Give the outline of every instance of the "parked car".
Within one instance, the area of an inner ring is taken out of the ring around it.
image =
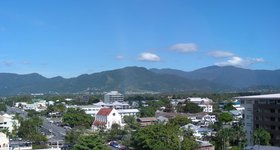
[[[110,141],[110,146],[114,147],[115,148],[120,148],[120,146],[117,142],[113,141],[111,143]]]

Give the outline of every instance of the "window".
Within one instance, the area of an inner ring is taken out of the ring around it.
[[[276,120],[275,117],[271,117],[270,119],[271,121],[275,121]]]
[[[248,100],[247,99],[246,104],[252,104],[252,100]]]
[[[115,116],[115,113],[113,113],[113,116]]]
[[[275,130],[276,128],[273,124],[271,127],[271,130]]]
[[[275,109],[270,109],[271,114],[272,113],[275,113]]]
[[[276,100],[271,100],[270,99],[269,104],[276,104]]]

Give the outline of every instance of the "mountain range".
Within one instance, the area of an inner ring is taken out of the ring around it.
[[[253,70],[240,68],[229,66],[222,67],[216,66],[211,66],[188,72],[172,69],[148,69],[141,67],[127,67],[119,69],[90,74],[84,74],[77,77],[67,79],[62,77],[47,78],[35,73],[23,75],[8,73],[0,73],[0,95],[11,95],[37,93],[76,93],[88,91],[97,92],[101,92],[113,90],[117,90],[123,92],[204,92],[228,92],[239,91],[262,90],[276,90],[280,89],[280,70]]]

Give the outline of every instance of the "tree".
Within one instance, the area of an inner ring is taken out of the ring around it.
[[[66,113],[64,113],[62,117],[62,121],[66,124],[67,124],[71,127],[84,126],[86,128],[90,128],[91,125],[93,121],[93,117],[89,116],[91,115],[86,114],[84,110],[72,108],[69,108]]]
[[[53,112],[57,113],[62,114],[65,110],[66,109],[64,105],[62,104],[55,104],[57,105],[52,105],[48,107],[46,111],[47,115],[51,114],[49,113],[55,113]]]
[[[91,149],[98,150],[108,150],[108,149],[104,143],[106,142],[102,140],[98,135],[94,134],[89,134],[91,135],[81,135],[78,139],[77,143],[74,146],[74,150],[93,150]]]
[[[126,123],[126,127],[128,127],[128,128],[133,130],[141,128],[140,127],[140,125],[136,120],[134,116],[124,116],[124,122]]]
[[[183,140],[181,145],[180,146],[182,145],[181,149],[184,150],[193,150],[198,148],[198,144],[196,143],[194,138],[192,137],[187,137],[185,136]]]
[[[230,114],[226,112],[221,113],[218,117],[219,121],[225,123],[231,122],[233,120],[233,116]]]
[[[107,132],[108,134],[107,140],[118,140],[122,139],[122,138],[126,133],[126,131],[125,130],[121,130],[120,125],[118,124],[112,124],[111,129]]]
[[[225,111],[236,110],[236,109],[237,108],[233,107],[233,103],[229,102],[231,103],[228,103],[224,105],[224,109]]]
[[[198,113],[203,111],[203,109],[196,104],[191,102],[186,102],[185,106],[183,107],[183,111],[186,113]]]
[[[215,148],[219,150],[219,149],[223,150],[227,149],[230,145],[230,141],[233,136],[233,130],[230,128],[224,128],[220,130],[219,130],[214,138],[215,146]]]
[[[75,128],[67,132],[64,138],[66,143],[73,146],[74,145],[77,143],[78,139],[80,136],[80,135],[84,133],[83,131],[85,130],[83,128],[79,129],[75,129]]]
[[[267,145],[271,144],[269,142],[271,138],[270,133],[266,131],[266,130],[262,128],[257,128],[259,129],[254,130],[253,135],[254,139],[254,143],[258,145]]]
[[[150,117],[155,116],[156,109],[150,106],[146,107],[144,107],[140,108],[140,116],[143,117]]]
[[[41,145],[41,142],[46,142],[47,140],[47,138],[39,131],[39,127],[42,125],[42,119],[37,116],[32,116],[34,117],[23,120],[20,121],[20,127],[18,129],[18,136],[26,140],[32,141],[32,142],[35,146],[37,145]]]
[[[184,141],[183,143],[179,136],[184,134],[181,132],[183,131],[179,130],[178,126],[174,126],[173,124],[165,124],[167,125],[161,124],[153,124],[155,125],[150,125],[145,127],[138,130],[132,134],[132,144],[131,146],[137,150],[146,149],[151,149],[158,150],[156,149],[167,150],[173,149],[186,148],[190,146],[189,142]],[[193,141],[195,140],[189,139]]]
[[[168,123],[175,125],[180,126],[180,127],[185,125],[189,123],[191,123],[191,119],[190,121],[187,117],[179,115],[178,115],[175,117],[170,119]]]
[[[2,111],[6,112],[7,111],[6,104],[2,102],[0,102],[0,113]]]

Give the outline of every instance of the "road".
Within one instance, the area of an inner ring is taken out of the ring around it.
[[[46,131],[46,134],[50,134],[50,132],[53,136],[47,140],[49,141],[47,142],[56,143],[56,142],[63,143],[64,141],[64,137],[66,134],[66,129],[65,129],[62,127],[55,125],[57,124],[50,123],[48,119],[44,117],[41,117],[43,121],[43,123],[41,127],[43,129],[40,131]],[[7,106],[7,113],[11,114],[15,114],[18,113],[21,117],[26,118],[28,115],[28,113],[18,108],[12,107]]]

